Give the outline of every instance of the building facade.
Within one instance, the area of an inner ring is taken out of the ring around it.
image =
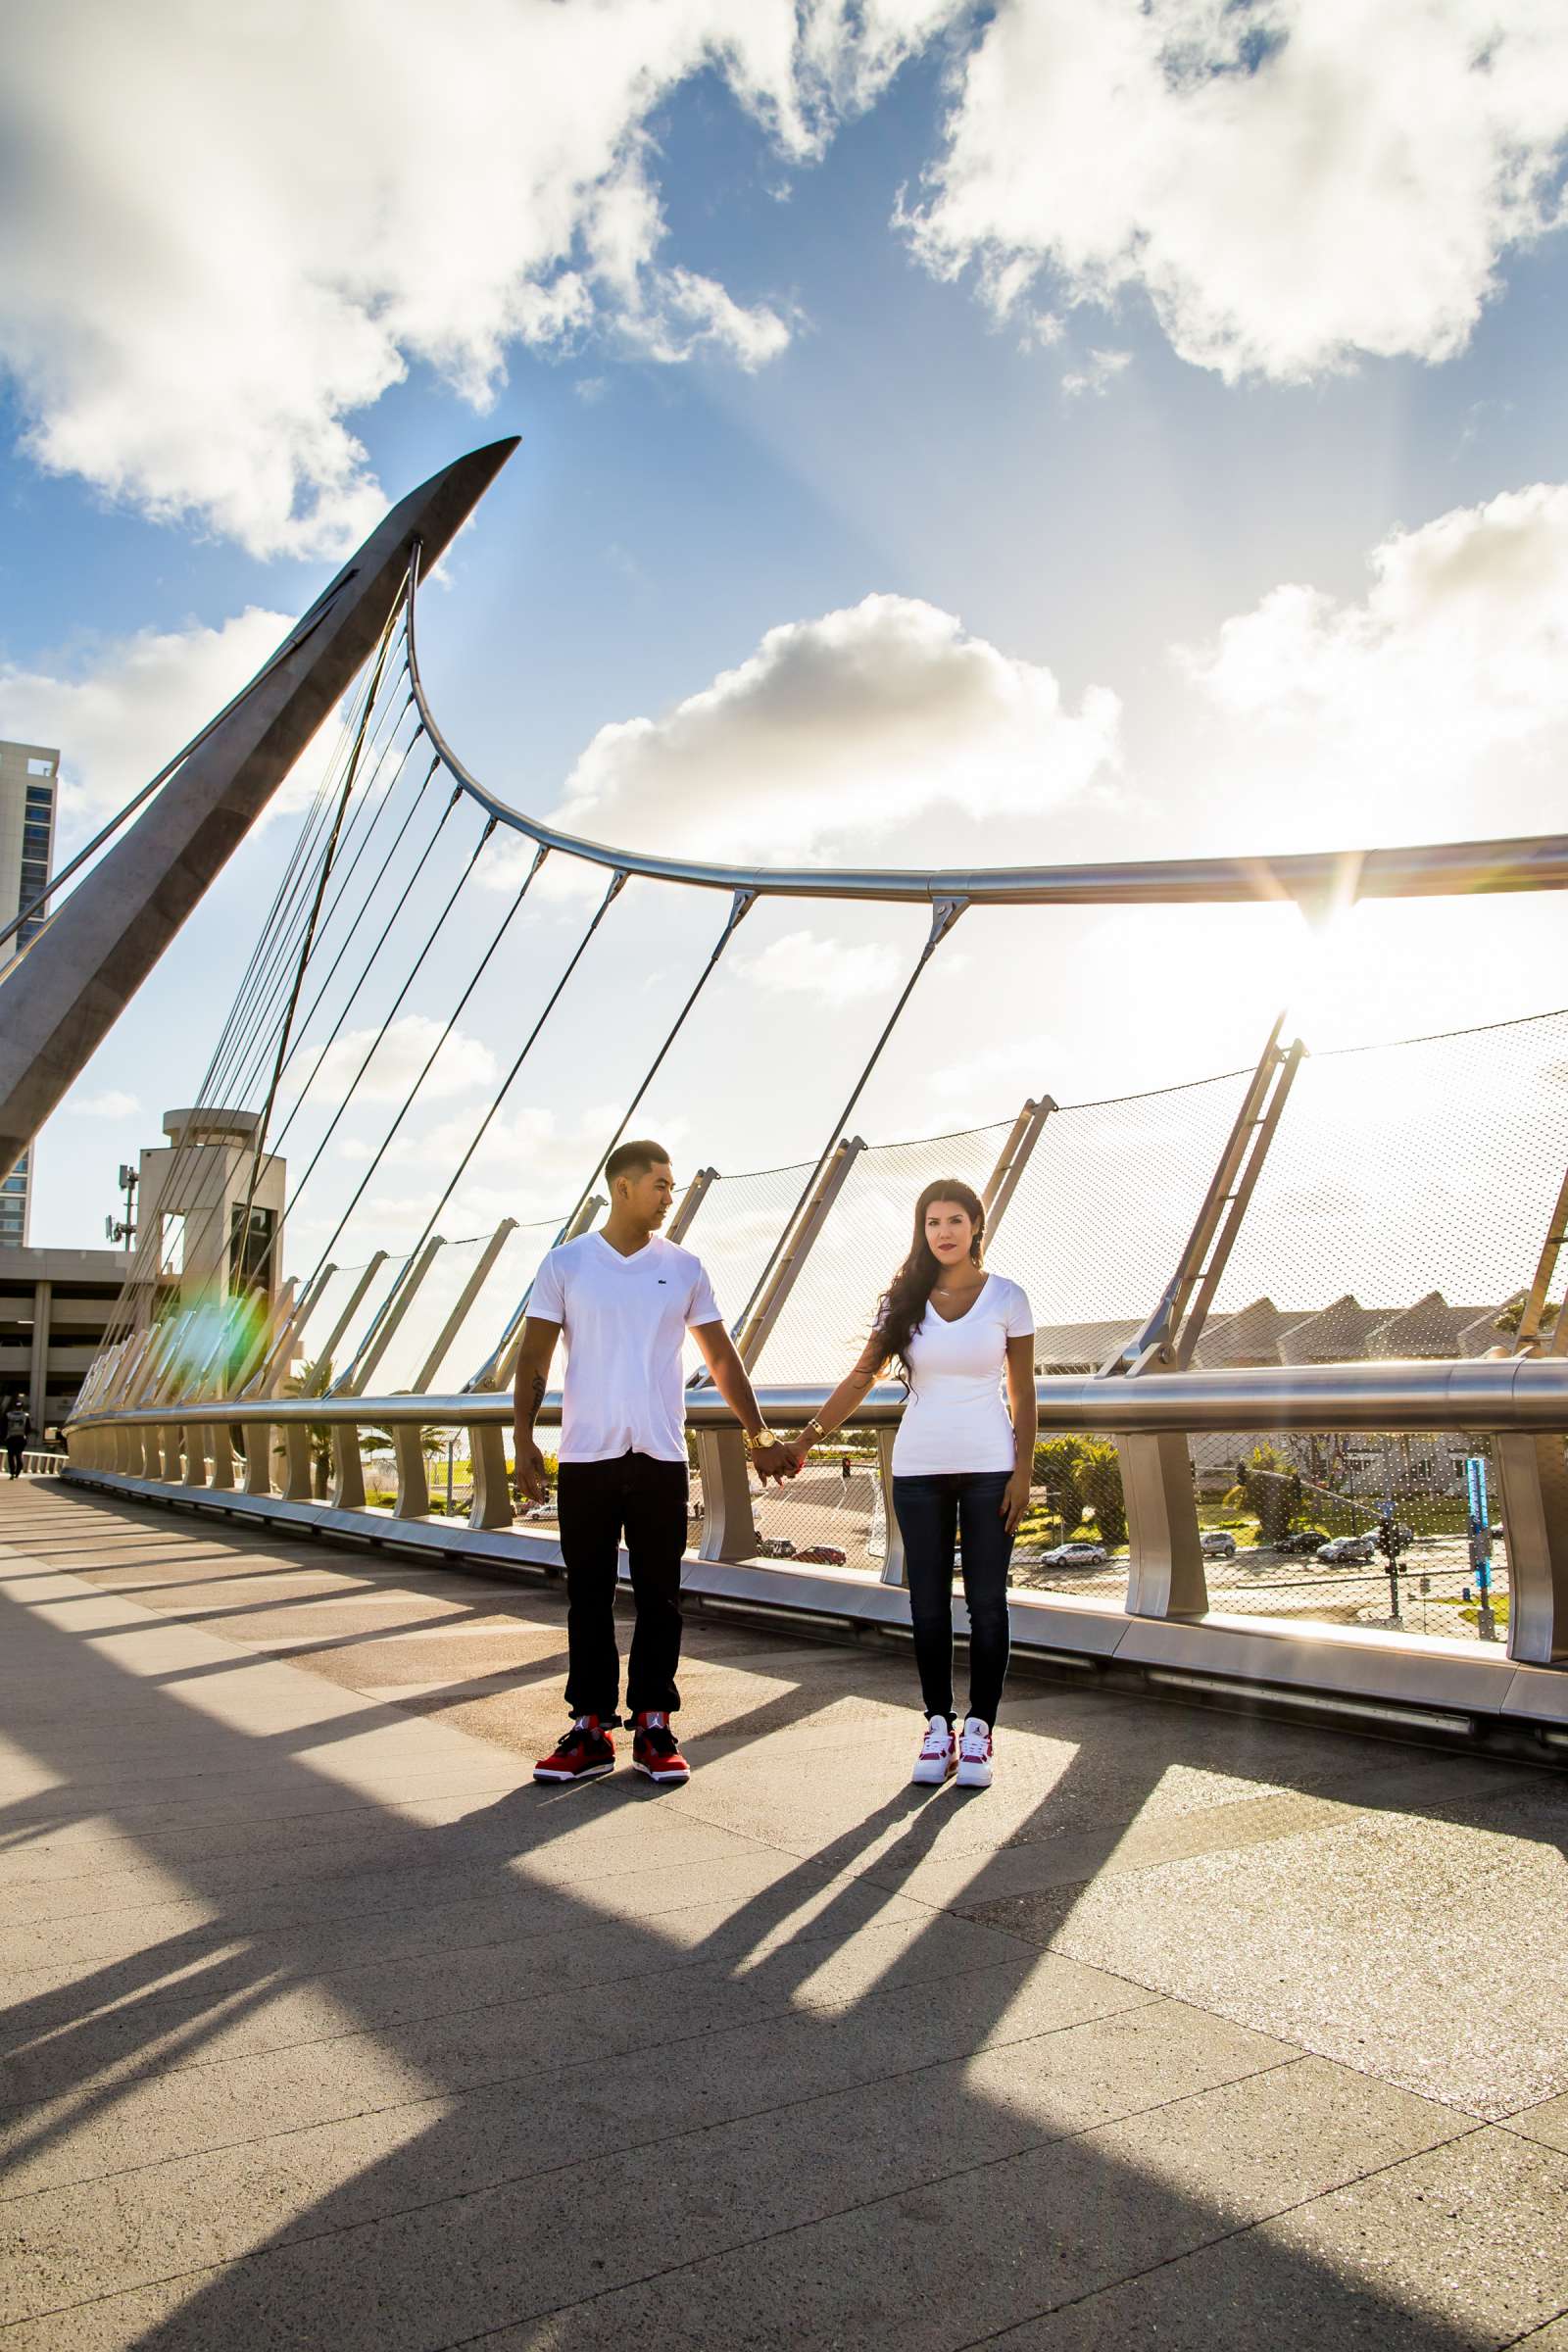
[[[53,748],[0,739],[0,923],[7,923],[40,896],[52,871],[58,785],[59,752]],[[12,1172],[0,1176],[0,1252],[27,1244],[30,1225],[30,1150]],[[0,949],[0,967],[33,936],[39,924],[31,921]]]
[[[128,1253],[110,1250],[32,1249],[0,1245],[0,1402],[19,1396],[26,1402],[37,1438],[64,1418],[97,1353],[130,1267]]]

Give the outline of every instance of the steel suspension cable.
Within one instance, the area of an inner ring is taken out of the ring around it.
[[[417,956],[409,970],[391,1006],[373,1035],[370,1045],[343,1095],[288,1202],[285,1215],[292,1214],[308,1182],[321,1158],[364,1075],[430,953],[461,892],[471,873],[481,852],[496,828],[490,819],[486,824],[464,868],[441,908]],[[454,790],[420,861],[421,865],[434,848],[449,817],[464,796]],[[383,942],[395,919],[400,907],[395,911],[382,935]],[[328,1252],[323,1250],[322,1263]]]
[[[236,1050],[242,1050],[244,1013],[257,974],[264,969],[270,953],[275,954],[277,917],[310,862],[308,849],[321,813],[330,803],[337,775],[355,743],[361,740],[378,690],[380,669],[398,618],[396,609],[388,619],[356,718],[346,723],[340,741],[330,756],[301,830],[297,836],[198,1092],[197,1102],[205,1106],[227,1086]],[[129,1328],[131,1298],[136,1286],[134,1255],[105,1328],[103,1346]],[[176,1139],[162,1190],[165,1198],[177,1190],[196,1148],[188,1125]],[[154,1282],[164,1268],[159,1248]]]
[[[611,882],[601,902],[500,1087],[441,1197],[422,1235],[409,1253],[404,1266],[413,1264],[434,1229],[434,1223],[466,1170],[609,909],[623,886],[624,876],[615,875]],[[461,1012],[544,860],[546,850],[540,848],[514,903],[397,1115],[393,1125],[356,1192],[318,1262],[318,1272],[344,1229],[395,1133],[418,1092]]]
[[[964,909],[964,901],[947,900],[937,902],[928,937],[905,985],[828,1136],[828,1140],[781,1232],[777,1246],[768,1258],[733,1329],[741,1330],[750,1318],[770,1278],[779,1255],[804,1213],[880,1058],[932,955]]]
[[[256,1132],[250,1174],[239,1230],[242,1267],[249,1244],[251,1211],[291,1027],[307,970],[324,895],[356,778],[361,745],[357,746],[348,767],[322,861],[320,875],[312,906],[295,976],[285,1011],[275,1061]],[[371,692],[372,701],[377,693],[388,643],[383,640]]]
[[[289,1114],[277,1131],[277,1140],[272,1145],[272,1151],[282,1151],[282,1144],[289,1131],[294,1125],[294,1121],[306,1104],[306,1096],[311,1093],[311,1088],[319,1075],[322,1065],[343,1033],[343,1026],[360,1000],[360,992],[376,965],[376,959],[383,950],[395,923],[407,906],[414,891],[414,885],[423,873],[430,855],[442,836],[444,826],[464,795],[460,793],[452,793],[452,798],[447,799],[447,805],[435,821],[435,828],[430,835],[430,839],[418,853],[418,858],[414,862],[414,870],[405,884],[402,884],[402,891],[397,896],[393,909],[383,923],[371,950],[360,966],[360,972],[338,1009],[338,1015],[326,1034],[326,1041],[311,1065],[311,1075],[296,1095],[289,1110]],[[425,797],[425,792],[430,786],[430,776],[435,776],[435,770],[440,764],[440,760],[432,760],[428,771],[412,808],[397,831],[397,838],[381,862],[381,875],[376,876],[376,887],[380,884],[402,844],[402,840],[418,810],[418,807]],[[297,1048],[311,1027],[311,1017],[324,995],[324,985],[321,993],[318,993],[318,998],[299,1027],[299,1040],[295,1040]],[[331,976],[343,960],[343,953],[353,940],[356,932],[352,930],[343,944],[343,951],[338,951],[338,956],[326,977],[326,981],[331,981]],[[380,1027],[384,1028],[397,1009],[397,1004],[402,1004],[402,992],[389,1014],[386,1012]],[[493,829],[488,824],[479,838],[479,845],[484,845]],[[371,888],[371,892],[365,902],[365,906],[369,906],[369,902],[376,894]],[[289,1067],[289,1062],[295,1054],[289,1054],[289,1060],[284,1061],[284,1071]],[[355,922],[355,929],[358,929],[358,922]],[[405,983],[405,993],[407,993],[407,983]],[[366,910],[363,906],[360,915]],[[477,848],[474,855],[477,857]]]
[[[740,922],[755,903],[757,893],[745,890],[736,891],[727,920],[704,967],[631,1099],[616,1129],[595,1163],[564,1229],[568,1231],[586,1206],[598,1175],[623,1136],[709,980],[725,952]]]
[[[313,1021],[376,893],[382,883],[422,802],[439,762],[433,760],[379,868],[376,875],[298,1030],[295,1041],[285,1058],[283,1066],[285,1075],[297,1053],[302,1051]],[[339,1011],[322,1055],[338,1035],[348,1011],[352,1008],[391,926],[415,885],[446,818],[444,811],[429,842],[409,877],[399,902]],[[300,1106],[320,1064],[319,1056],[276,1138],[279,1147]]]

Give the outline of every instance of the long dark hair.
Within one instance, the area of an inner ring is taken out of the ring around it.
[[[925,1219],[930,1206],[937,1201],[953,1201],[966,1212],[974,1226],[970,1254],[977,1267],[981,1263],[986,1214],[980,1199],[967,1184],[956,1179],[940,1179],[924,1187],[915,1203],[911,1248],[879,1303],[871,1337],[883,1350],[883,1359],[896,1358],[906,1391],[912,1380],[907,1348],[923,1318],[941,1266],[925,1239]]]

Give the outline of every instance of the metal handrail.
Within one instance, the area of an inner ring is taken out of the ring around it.
[[[1035,1383],[1041,1427],[1113,1436],[1173,1431],[1210,1432],[1381,1430],[1568,1431],[1568,1362],[1557,1358],[1483,1358],[1182,1370],[1147,1383],[1107,1379],[1098,1374],[1045,1376]],[[241,1424],[512,1425],[513,1402],[505,1392],[439,1395],[178,1401],[83,1416],[74,1429],[219,1422]],[[758,1388],[758,1402],[766,1417],[788,1425],[807,1420],[832,1393],[826,1386],[788,1385]],[[856,1426],[888,1427],[900,1420],[906,1399],[901,1388],[889,1383],[872,1390],[854,1415]],[[693,1428],[736,1427],[733,1411],[712,1391],[686,1392],[686,1416]],[[538,1418],[549,1426],[560,1421],[561,1394],[553,1391],[545,1399]]]

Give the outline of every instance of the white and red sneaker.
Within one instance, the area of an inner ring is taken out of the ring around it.
[[[540,1783],[566,1783],[601,1777],[613,1771],[615,1758],[613,1740],[595,1715],[578,1716],[551,1753],[539,1759],[534,1768],[533,1779]]]
[[[953,1729],[945,1716],[933,1713],[911,1775],[911,1783],[923,1786],[940,1786],[955,1772],[957,1759]]]
[[[679,1747],[665,1713],[661,1711],[638,1712],[634,1719],[633,1769],[659,1784],[683,1784],[689,1777],[689,1766]]]
[[[956,1785],[961,1788],[985,1788],[991,1785],[994,1777],[993,1758],[993,1742],[991,1727],[982,1719],[970,1715],[965,1719],[960,1740],[956,1773]]]

